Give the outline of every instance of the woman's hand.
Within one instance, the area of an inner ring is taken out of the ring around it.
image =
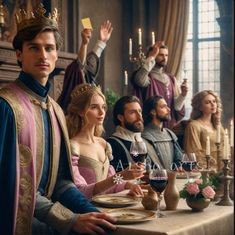
[[[135,184],[128,182],[126,184],[126,188],[127,188],[131,189],[129,190],[128,195],[134,196],[137,197],[143,197],[144,195],[143,191],[142,190],[140,185]]]
[[[141,163],[142,164],[132,164],[131,167],[129,167],[119,173],[123,176],[124,181],[125,180],[131,180],[140,178],[144,176],[145,168],[145,164]]]

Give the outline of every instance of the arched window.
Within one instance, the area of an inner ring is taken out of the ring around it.
[[[216,92],[220,95],[220,28],[216,20],[219,16],[219,10],[217,4],[215,0],[190,0],[190,9],[188,31],[188,36],[186,48],[184,57],[183,68],[186,72],[185,76],[188,78],[189,88],[189,92],[187,96],[186,105],[186,118],[190,118],[189,117],[191,110],[191,99],[194,94],[199,91],[206,89],[210,89]]]

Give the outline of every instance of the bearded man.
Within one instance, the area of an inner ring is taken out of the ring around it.
[[[117,171],[119,171],[128,166],[133,161],[130,155],[130,146],[133,141],[143,141],[141,134],[144,128],[142,114],[142,109],[140,105],[140,102],[138,98],[134,96],[123,96],[115,103],[113,111],[113,121],[116,128],[115,132],[106,140],[111,144],[113,153],[113,159],[111,163]]]
[[[172,131],[168,129],[163,127],[163,121],[170,121],[170,109],[167,104],[164,98],[160,96],[154,96],[147,99],[144,103],[143,109],[144,125],[144,130],[142,136],[147,142],[148,153],[151,154],[151,159],[155,165],[159,165],[163,168],[171,170],[177,170],[181,167],[182,151],[177,141],[177,137]]]
[[[165,100],[167,104],[171,109],[170,116],[171,114],[171,119],[163,123],[164,127],[171,128],[179,121],[183,118],[185,114],[185,110],[184,106],[185,98],[187,94],[188,86],[186,78],[179,88],[179,86],[177,83],[176,77],[172,75],[165,72],[164,69],[166,67],[168,60],[168,47],[162,42],[158,42],[150,47],[147,53],[147,57],[143,64],[133,73],[131,79],[133,86],[134,90],[134,94],[139,98],[142,104],[148,98],[153,96],[158,95],[162,96]]]

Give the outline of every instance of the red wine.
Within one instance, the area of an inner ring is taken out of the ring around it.
[[[182,162],[182,167],[185,171],[189,172],[193,170],[193,168],[194,170],[197,164],[197,162],[195,161],[188,161],[186,162]]]
[[[150,184],[154,191],[159,192],[157,193],[162,193],[166,187],[168,182],[169,181],[165,178],[166,179],[162,178],[164,179],[150,179]]]
[[[147,153],[130,153],[131,156],[135,163],[141,162],[142,164],[147,156]]]

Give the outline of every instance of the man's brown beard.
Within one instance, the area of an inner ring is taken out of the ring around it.
[[[157,119],[161,121],[161,122],[170,121],[171,119],[170,113],[169,115],[165,116],[161,116],[157,115],[156,118]]]
[[[140,120],[133,123],[130,123],[126,121],[124,123],[125,128],[133,132],[143,132],[144,127],[143,125],[143,121],[142,123]],[[135,125],[137,122],[141,122],[142,124],[142,125],[139,126]]]
[[[156,62],[156,64],[157,66],[162,68],[166,67],[167,64],[162,64],[162,61],[158,62]]]

